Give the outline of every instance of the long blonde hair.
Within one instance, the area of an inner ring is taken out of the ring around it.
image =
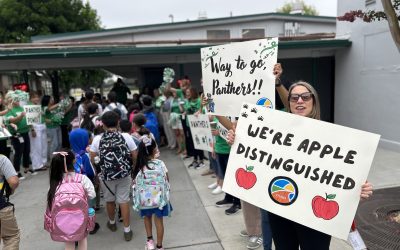
[[[318,95],[315,89],[308,83],[304,81],[298,81],[290,86],[289,91],[289,96],[294,88],[297,86],[302,86],[306,88],[312,93],[313,97],[313,107],[311,113],[306,117],[308,117],[319,120],[321,119],[320,116],[320,104]],[[289,111],[291,114],[290,104],[290,100],[289,103]]]

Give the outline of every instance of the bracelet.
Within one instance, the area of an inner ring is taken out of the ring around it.
[[[275,87],[278,87],[282,85],[280,78],[276,78],[275,81]]]

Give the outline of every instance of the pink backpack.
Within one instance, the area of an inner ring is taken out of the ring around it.
[[[52,240],[62,242],[79,241],[86,237],[89,231],[93,230],[95,222],[95,216],[88,216],[88,205],[86,193],[81,182],[83,175],[75,173],[74,177],[71,175],[66,175],[62,182],[57,189],[54,198],[52,205],[51,210],[47,209],[45,214],[44,229],[50,233]]]

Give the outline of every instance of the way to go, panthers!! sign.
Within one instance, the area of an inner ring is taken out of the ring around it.
[[[245,103],[242,107],[236,130],[235,142],[232,146],[227,169],[224,181],[223,190],[245,201],[278,215],[330,235],[346,240],[359,202],[362,185],[366,180],[379,140],[380,136],[370,133],[284,112]]]

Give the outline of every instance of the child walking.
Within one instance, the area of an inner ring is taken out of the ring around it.
[[[87,198],[94,199],[96,196],[93,185],[89,178],[81,174],[75,173],[74,169],[75,155],[69,150],[66,150],[58,152],[54,152],[50,168],[50,186],[47,197],[47,207],[45,215],[45,219],[44,228],[49,232],[52,239],[59,242],[65,242],[65,250],[75,250],[75,242],[78,242],[78,250],[87,250],[87,235],[89,231],[93,230],[95,221],[94,210],[88,206]]]
[[[163,161],[157,159],[157,155],[158,151],[156,142],[150,135],[149,130],[148,133],[143,135],[140,139],[137,160],[135,168],[132,174],[134,180],[133,193],[133,208],[138,211],[140,211],[140,216],[144,218],[144,223],[147,236],[147,239],[145,247],[148,250],[164,250],[162,244],[164,233],[163,217],[168,216],[172,210],[169,200],[169,184],[168,171]],[[152,223],[153,217],[157,233],[156,246],[154,242],[152,231]]]

